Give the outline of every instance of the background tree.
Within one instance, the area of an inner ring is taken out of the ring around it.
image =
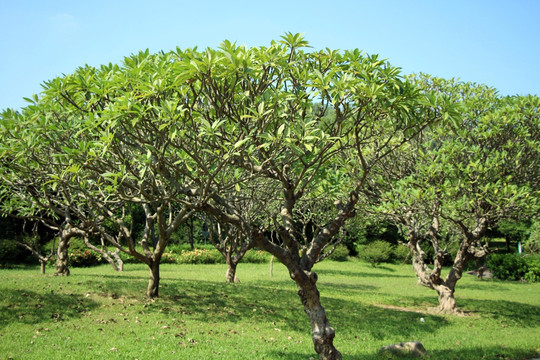
[[[4,111],[1,116],[0,136],[1,140],[0,151],[1,164],[0,169],[0,194],[2,209],[5,214],[10,214],[19,218],[42,223],[57,233],[58,239],[56,275],[69,275],[68,259],[69,240],[75,236],[82,235],[84,231],[76,226],[76,221],[70,208],[72,204],[70,196],[65,188],[61,188],[51,182],[53,178],[58,178],[70,164],[68,159],[53,152],[50,135],[52,133],[53,142],[59,140],[61,136],[70,136],[69,123],[60,124],[67,127],[50,127],[47,118],[40,116],[41,112],[35,96],[32,105],[26,108],[20,113],[10,110]]]
[[[497,224],[500,220],[535,213],[538,201],[537,183],[538,179],[538,129],[537,98],[497,98],[495,90],[485,87],[426,77],[422,79],[429,89],[450,94],[463,106],[460,120],[426,133],[385,167],[384,175],[391,187],[383,196],[383,212],[404,229],[413,258],[413,263],[420,283],[437,291],[439,295],[439,312],[458,312],[454,296],[455,287],[469,261],[486,257],[489,248],[482,241],[488,227]],[[441,273],[444,261],[449,253],[449,245],[445,240],[458,238],[452,266],[445,278]],[[431,246],[433,268],[427,267],[427,246]]]

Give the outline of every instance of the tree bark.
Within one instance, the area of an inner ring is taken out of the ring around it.
[[[298,290],[298,294],[304,307],[304,310],[310,321],[312,330],[312,338],[315,350],[318,354],[320,360],[337,360],[342,359],[341,353],[334,347],[333,340],[335,336],[335,331],[330,325],[323,307],[320,301],[320,295],[316,285],[317,275],[313,272],[298,272],[295,274],[291,273],[291,277],[297,284]]]
[[[46,272],[46,266],[47,260],[43,260],[42,259],[38,260],[40,261],[40,272],[43,276]]]
[[[440,285],[435,287],[436,292],[437,290],[438,296],[439,305],[437,311],[441,313],[454,314],[459,313],[454,295],[454,289],[445,284]]]
[[[68,264],[69,258],[68,249],[69,251],[69,239],[72,237],[65,234],[60,234],[59,241],[57,251],[57,260],[55,276],[69,276],[70,272]]]
[[[155,298],[159,296],[159,291],[160,273],[159,269],[160,263],[159,261],[152,261],[149,265],[150,274],[148,287],[147,290],[147,297],[150,298]]]
[[[227,261],[227,265],[226,280],[227,283],[231,283],[240,282],[238,278],[236,276],[237,263],[233,261]]]
[[[188,243],[190,246],[191,250],[194,250],[194,231],[193,226],[194,228],[193,222],[193,218],[190,218],[189,222],[187,222],[186,235],[187,235]]]
[[[90,242],[87,236],[85,236],[84,239],[85,244],[92,250],[102,255],[105,260],[112,266],[114,270],[119,272],[123,271],[123,262],[119,255],[119,251],[118,247],[114,252],[109,251],[105,246],[103,238],[101,240],[102,248],[97,247]]]
[[[114,262],[111,264],[115,270],[116,270],[115,266],[116,266],[118,270],[117,270],[118,272],[122,272],[124,269],[124,265],[123,261],[120,256],[118,252],[113,252],[113,256],[116,262],[112,261]]]

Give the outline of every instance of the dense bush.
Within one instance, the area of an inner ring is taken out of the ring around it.
[[[394,247],[392,257],[395,263],[412,263],[412,258],[410,255],[410,249],[406,246],[402,245],[398,245]]]
[[[488,260],[488,268],[492,271],[493,275],[499,279],[504,280],[519,280],[523,278],[526,272],[527,266],[523,257],[517,254],[492,254]]]
[[[163,254],[161,261],[164,264],[208,264],[225,263],[225,260],[223,256],[216,248],[211,245],[198,245],[193,251],[188,244],[176,244],[168,247],[168,251]],[[261,263],[268,262],[270,258],[269,254],[260,250],[256,250],[252,249],[247,251],[241,261],[245,263]],[[121,253],[121,257],[124,263],[139,263],[140,261],[129,255]]]
[[[270,259],[271,255],[268,253],[261,250],[257,250],[251,249],[252,250],[248,250],[242,259],[241,262],[246,263],[265,263],[270,261]]]
[[[387,262],[391,261],[393,253],[393,245],[387,242],[381,240],[377,240],[363,247],[359,253],[359,257],[370,264],[372,267],[376,267],[380,263]]]
[[[488,260],[488,267],[492,272],[496,278],[503,280],[525,280],[533,282],[540,280],[540,260],[538,256],[523,256],[519,254],[492,254]]]
[[[4,239],[0,238],[0,266],[5,266],[9,264],[13,264],[16,263],[16,259],[19,258],[22,248],[17,245],[16,241],[8,239]]]
[[[69,265],[73,267],[87,267],[96,265],[101,264],[103,259],[101,255],[89,249],[84,250],[78,249],[69,252]]]
[[[525,256],[524,259],[527,265],[527,271],[524,276],[524,280],[531,282],[539,282],[540,280],[540,256],[536,255],[538,256]]]
[[[540,252],[540,222],[535,222],[531,228],[529,238],[524,242],[523,247],[523,248],[526,253],[533,254],[539,254]]]
[[[221,253],[216,249],[209,250],[205,249],[196,249],[192,251],[184,251],[176,257],[176,262],[180,264],[208,264],[225,263],[225,260]]]
[[[184,243],[180,244],[169,244],[167,248],[169,252],[171,252],[178,255],[186,251],[192,251],[196,249],[200,249],[213,250],[216,248],[211,244],[196,244],[193,249],[192,249],[190,244]]]
[[[333,252],[328,258],[329,260],[338,261],[347,261],[350,253],[349,249],[346,245],[340,244],[338,245],[337,245]]]
[[[169,258],[165,259],[169,262],[173,257],[175,259],[174,263],[185,264],[208,264],[225,263],[225,259],[221,253],[217,249],[213,248],[209,249],[205,248],[198,248],[194,250],[182,250],[180,254],[168,253],[165,255]],[[251,249],[247,251],[243,258],[241,259],[241,263],[263,263],[269,261],[270,255],[264,251]]]

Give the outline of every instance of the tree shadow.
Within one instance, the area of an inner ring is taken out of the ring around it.
[[[540,307],[513,301],[503,300],[487,300],[465,299],[459,299],[458,302],[462,309],[469,310],[480,314],[506,323],[506,325],[517,325],[521,327],[529,327],[534,328],[538,326],[538,321],[540,318]]]
[[[252,283],[229,284],[212,281],[198,280],[167,279],[162,285],[160,291],[160,298],[150,301],[140,297],[144,304],[143,313],[150,312],[168,313],[188,316],[197,321],[213,323],[220,322],[241,322],[246,321],[266,324],[272,328],[278,323],[279,327],[304,333],[311,329],[292,280],[287,282],[287,287],[270,280],[263,281],[258,284]],[[444,317],[429,314],[423,315],[414,312],[363,304],[359,302],[325,296],[323,291],[321,301],[327,312],[331,324],[339,331],[353,332],[361,334],[367,334],[370,338],[383,339],[399,334],[403,336],[415,335],[419,333],[431,333],[448,324]],[[119,283],[118,279],[111,281],[106,279],[100,283],[100,288],[110,289],[114,288],[116,292],[128,294],[135,291],[131,282]],[[337,288],[357,288],[350,285],[336,284]],[[427,321],[423,324],[419,322],[419,316],[424,316]]]
[[[414,273],[411,273],[411,275],[401,275],[393,274],[397,271],[391,268],[382,266],[378,266],[375,270],[379,269],[385,271],[380,271],[369,273],[353,270],[346,270],[324,269],[313,269],[320,276],[324,275],[329,277],[337,275],[349,277],[349,276],[356,277],[375,277],[379,278],[383,277],[402,278],[415,278]]]
[[[324,298],[323,300],[326,305],[327,312],[333,326],[338,330],[343,329],[350,333],[369,337],[373,339],[380,340],[392,338],[398,335],[403,338],[416,337],[420,334],[428,334],[436,332],[439,329],[448,325],[448,320],[443,316],[434,314],[380,306],[368,305],[364,305],[353,302],[340,299],[332,299]],[[420,318],[425,319],[420,322]]]
[[[68,295],[51,292],[46,294],[25,290],[2,289],[3,304],[6,304],[0,306],[0,329],[6,326],[10,323],[16,322],[28,324],[38,324],[42,322],[68,320],[66,319],[81,317],[83,313],[91,310],[99,306],[96,302],[81,295],[71,294]]]
[[[465,359],[477,359],[506,360],[510,359],[515,360],[523,360],[536,358],[540,356],[540,352],[533,350],[527,350],[512,348],[494,347],[470,348],[456,349],[456,347],[442,350],[434,350],[426,349],[428,353],[428,359],[446,360]],[[401,359],[418,359],[418,357],[411,355],[394,355],[386,353],[380,353],[377,351],[369,352],[360,348],[354,352],[343,352],[342,354],[344,359],[359,360],[378,360]],[[276,349],[270,352],[272,354],[271,358],[298,360],[303,360],[311,358],[318,358],[314,351],[302,353],[298,352],[287,352]]]

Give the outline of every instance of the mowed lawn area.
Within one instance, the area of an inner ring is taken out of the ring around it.
[[[71,269],[72,275],[68,277],[41,276],[37,267],[0,270],[0,359],[303,359],[316,358],[311,339],[311,329],[296,293],[296,287],[281,264],[274,264],[274,277],[269,277],[269,264],[240,264],[238,268],[239,284],[225,284],[225,265],[163,265],[159,299],[149,300],[144,297],[149,270],[143,265],[127,264],[124,273],[115,273],[110,266]],[[479,280],[467,274],[458,284],[456,294],[458,304],[468,316],[443,316],[430,313],[427,308],[437,306],[436,293],[417,284],[411,265],[387,265],[374,268],[355,260],[346,262],[327,261],[316,265],[322,299],[330,322],[336,330],[335,344],[346,359],[379,359],[378,349],[385,345],[405,341],[421,341],[433,359],[526,359],[538,356],[540,349],[540,284]]]

